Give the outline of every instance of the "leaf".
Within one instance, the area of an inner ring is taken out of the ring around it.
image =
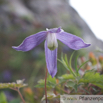
[[[47,92],[47,99],[50,100],[58,98],[60,98],[60,95],[56,95],[52,92]],[[41,101],[44,101],[45,99],[45,95],[44,95]]]
[[[1,92],[0,95],[0,103],[7,103],[7,100],[5,95],[4,92]]]
[[[68,67],[67,55],[65,55],[65,61],[63,57],[63,52],[61,55],[61,60],[57,59],[59,62],[63,64],[66,69],[70,71],[69,67],[70,69],[69,65]]]
[[[53,89],[56,85],[56,78],[54,77],[53,79],[50,74],[49,77],[47,79],[47,85],[52,87]]]
[[[54,77],[53,79],[49,74],[49,77],[47,79],[47,83],[46,84],[47,88],[54,88],[56,85],[56,78]],[[41,79],[42,80],[39,80],[37,85],[34,87],[40,88],[44,88],[45,86],[45,80]]]
[[[86,61],[80,65],[79,69],[77,70],[79,71],[81,67],[85,65],[89,60]]]
[[[73,63],[71,63],[72,61],[73,56],[75,52],[75,50],[70,57],[69,63],[69,67],[72,68],[71,64]]]
[[[66,64],[66,63],[62,57],[62,60],[58,59],[57,60],[61,63],[62,63],[65,68],[70,71]]]
[[[72,68],[71,64],[72,58],[74,54],[74,52],[73,52],[70,58],[69,63],[68,65],[67,55],[66,54],[64,59],[63,57],[63,53],[61,56],[61,60],[59,60],[64,66],[67,70],[69,70],[71,74],[73,74],[74,77],[76,77],[76,75]]]
[[[67,53],[66,55],[65,53],[65,62],[67,66],[68,64]],[[70,67],[69,66],[69,68],[70,68]]]
[[[53,79],[50,74],[49,77],[48,76],[47,81],[52,82],[50,83],[56,84],[56,78],[54,77]]]
[[[42,78],[41,80],[39,80],[37,85],[34,87],[40,88],[44,88],[45,86],[45,82]]]
[[[71,79],[75,79],[73,75],[71,74],[65,74],[60,77],[59,78],[67,80]]]
[[[74,87],[75,83],[74,81],[68,81],[66,85],[68,87]]]
[[[82,90],[89,94],[91,93],[84,88],[81,88]]]
[[[13,88],[16,87],[14,88],[18,87],[19,88],[27,86],[27,84],[22,83],[25,81],[23,80],[17,80],[16,82],[8,83],[0,83],[0,89],[9,88]]]
[[[78,86],[76,83],[73,87],[75,91],[76,92],[77,92]]]
[[[79,55],[76,56],[75,65],[77,75],[79,75],[79,73],[78,70],[79,72],[77,65],[77,61],[79,60],[77,60],[79,56]]]
[[[101,75],[98,73],[97,73],[90,71],[91,72],[86,72],[82,78],[83,79],[80,79],[79,83],[82,83],[80,82],[85,83],[91,83],[103,89],[103,75]]]
[[[76,92],[77,92],[78,86],[76,83],[77,82],[72,81],[68,81],[66,85],[68,87],[70,87],[74,89],[75,91]]]
[[[20,103],[21,100],[19,99],[13,99],[13,100],[8,103]],[[1,102],[0,101],[0,103],[1,103]]]
[[[66,82],[68,80],[74,79],[73,80],[75,79],[73,75],[71,74],[65,74],[60,77],[58,77],[59,81],[59,83]]]

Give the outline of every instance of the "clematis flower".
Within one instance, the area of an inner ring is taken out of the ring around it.
[[[16,47],[17,46],[12,46],[12,48],[18,51],[23,51],[25,52],[31,50],[37,46],[38,45],[45,40],[45,50],[46,62],[49,74],[53,77],[56,75],[57,71],[57,52],[58,44],[57,39],[59,40],[70,48],[74,50],[78,50],[82,48],[85,48],[91,45],[89,44],[84,43],[84,42],[81,38],[69,33],[65,32],[63,29],[59,28],[54,28],[52,29],[47,29],[46,31],[42,31],[40,32],[27,37],[28,38],[25,38],[23,42],[18,46]]]

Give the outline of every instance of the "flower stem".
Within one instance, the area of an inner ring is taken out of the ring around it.
[[[24,100],[22,95],[19,89],[20,88],[9,88],[16,91],[17,91],[21,98],[23,102],[24,103],[26,103],[25,100]]]
[[[46,103],[47,103],[47,90],[46,86],[47,78],[47,73],[48,71],[46,67],[46,69],[45,80],[45,97]]]
[[[26,103],[25,100],[24,100],[22,95],[18,87],[18,93],[20,96],[23,102],[24,103]]]

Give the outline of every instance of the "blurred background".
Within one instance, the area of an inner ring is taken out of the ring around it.
[[[72,5],[77,11],[83,19],[84,19],[91,29],[96,36],[98,38],[102,40],[103,40],[103,33],[102,29],[103,19],[102,20],[103,16],[103,12],[102,14],[103,6],[103,1],[101,0],[70,0],[71,7]]]
[[[94,0],[92,3],[88,0],[77,0],[0,0],[0,82],[4,83],[8,82],[12,82],[17,80],[20,79],[25,79],[25,81],[33,90],[35,85],[39,79],[43,79],[45,75],[46,64],[45,62],[44,43],[41,44],[32,50],[28,52],[15,51],[12,47],[13,46],[17,46],[29,35],[37,33],[37,32],[45,30],[45,28],[51,28],[60,27],[60,26],[67,32],[71,33],[80,37],[83,38],[86,43],[90,43],[92,45],[91,46],[85,49],[80,50],[75,53],[79,53],[81,57],[82,56],[87,56],[89,52],[94,51],[95,51],[96,47],[98,47],[102,49],[103,41],[99,39],[95,36],[94,31],[89,28],[93,26],[90,26],[89,22],[83,15],[83,13],[85,14],[91,11],[91,13],[87,14],[87,18],[92,18],[90,21],[92,20],[94,26],[101,27],[103,26],[95,24],[102,21],[97,21],[92,17],[93,12],[97,13],[99,12],[95,10],[92,12],[91,10],[94,3]],[[68,56],[74,51],[72,50],[60,42],[58,40],[59,44],[58,53],[58,58],[60,58],[61,54],[61,52],[68,54]],[[4,90],[8,100],[9,101],[13,100],[17,95],[16,92],[13,92],[7,89],[8,90]],[[58,72],[56,76],[60,76],[65,73],[66,73],[66,69],[58,62]],[[99,1],[95,0],[96,2],[96,6]],[[88,1],[86,5],[84,1]],[[88,5],[90,5],[90,7],[88,10]],[[97,32],[100,32],[99,28]],[[102,15],[102,11],[100,15],[101,16]],[[88,21],[88,25],[86,22]]]

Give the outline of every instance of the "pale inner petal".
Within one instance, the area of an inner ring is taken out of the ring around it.
[[[47,39],[47,45],[50,50],[55,50],[58,46],[57,37],[56,39],[56,34],[54,33],[48,33],[47,36],[46,41]]]

